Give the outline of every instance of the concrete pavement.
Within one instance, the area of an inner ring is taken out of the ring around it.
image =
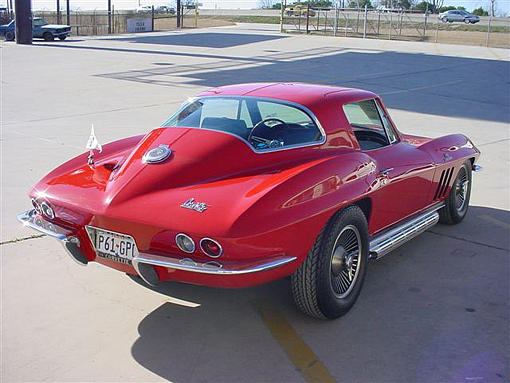
[[[509,179],[510,67],[508,50],[404,42],[280,35],[264,25],[244,24],[238,26],[192,31],[35,43],[33,47],[2,43],[1,222],[2,322],[1,359],[1,381],[133,381],[221,382],[304,381],[307,367],[294,361],[280,341],[281,334],[264,324],[265,312],[274,310],[316,357],[316,361],[337,381],[437,382],[474,380],[492,382],[509,381],[509,238],[510,222]],[[351,313],[335,322],[317,321],[303,316],[293,307],[287,279],[241,291],[220,290],[170,283],[152,290],[121,274],[95,264],[80,268],[68,258],[58,244],[47,237],[22,240],[33,233],[16,223],[15,214],[29,207],[26,190],[53,167],[84,150],[92,122],[101,143],[144,132],[158,125],[188,97],[211,86],[250,81],[300,81],[344,85],[372,90],[382,95],[400,131],[431,136],[460,132],[470,136],[483,152],[480,162],[486,169],[475,176],[470,211],[464,223],[453,227],[437,226],[371,266],[360,299]]]

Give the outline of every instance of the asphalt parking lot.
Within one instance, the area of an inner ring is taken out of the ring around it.
[[[2,95],[1,128],[1,382],[29,381],[204,382],[293,382],[310,381],[371,382],[500,382],[510,381],[510,260],[510,135],[510,54],[508,50],[389,41],[282,35],[262,25],[245,25],[181,32],[128,35],[117,38],[81,38],[23,46],[2,42],[0,46]],[[58,164],[84,151],[92,122],[101,143],[151,130],[173,112],[186,98],[202,90],[219,85],[254,81],[295,81],[342,85],[372,90],[381,95],[400,131],[434,137],[459,132],[468,135],[483,152],[479,162],[485,171],[475,174],[469,215],[459,226],[437,226],[370,266],[360,298],[351,313],[336,321],[318,321],[304,316],[293,307],[288,279],[245,290],[222,290],[168,282],[151,290],[136,280],[96,264],[80,267],[68,257],[57,242],[47,237],[30,238],[34,233],[16,223],[16,214],[30,207],[26,194],[30,186]]]

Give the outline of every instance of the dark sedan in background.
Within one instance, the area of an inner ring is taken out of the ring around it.
[[[47,41],[52,41],[56,38],[59,38],[61,40],[65,40],[71,33],[71,27],[68,25],[53,25],[48,23],[43,19],[36,16],[33,20],[32,31],[34,38],[42,38]],[[13,41],[15,38],[15,22],[13,19],[10,23],[0,26],[0,35],[5,37],[6,41]]]

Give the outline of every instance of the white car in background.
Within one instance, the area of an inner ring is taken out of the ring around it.
[[[463,22],[467,24],[474,24],[480,21],[479,16],[470,13],[466,11],[460,10],[450,10],[439,14],[439,18],[443,23],[450,22],[450,23],[455,22]]]
[[[152,6],[141,6],[137,8],[136,9],[136,13],[148,13],[152,12]]]

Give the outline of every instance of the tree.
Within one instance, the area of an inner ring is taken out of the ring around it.
[[[482,16],[488,16],[488,12],[481,7],[474,9],[471,13],[475,15]]]
[[[370,0],[351,0],[349,3],[349,8],[359,8],[357,7],[364,9],[366,5],[368,9],[372,9],[373,7]]]
[[[415,5],[414,8],[414,9],[422,12],[425,13],[426,11],[434,13],[436,12],[436,8],[435,8],[434,4],[426,1],[421,1],[421,2]]]
[[[462,6],[459,6],[456,8],[457,10],[466,11],[466,8]]]
[[[456,7],[452,6],[444,6],[438,9],[439,13],[441,13],[451,10],[456,10]]]

